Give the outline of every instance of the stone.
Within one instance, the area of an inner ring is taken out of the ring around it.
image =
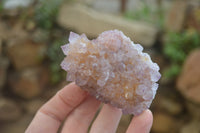
[[[151,47],[154,43],[156,39],[158,33],[158,29],[154,26],[150,24],[142,22],[134,21],[127,20],[122,17],[98,12],[95,11],[82,5],[70,5],[68,2],[67,4],[63,4],[59,12],[57,21],[59,25],[67,29],[72,29],[80,33],[84,33],[88,36],[93,37],[97,37],[100,33],[104,31],[109,30],[117,29],[122,31],[133,40],[137,43],[139,43],[146,47]]]
[[[9,42],[7,43],[12,43],[14,41],[18,42],[16,41],[20,40],[24,40],[28,38],[29,38],[30,34],[28,34],[28,33],[24,28],[25,23],[21,21],[16,21],[14,25],[12,26],[12,25],[7,25],[7,27],[13,26],[11,27],[13,28],[10,30],[9,31],[7,37],[7,39],[5,39]],[[9,39],[12,38],[12,40]]]
[[[158,8],[162,8],[162,12],[163,10],[164,12],[168,10],[169,9],[172,2],[171,1],[163,0],[164,1],[152,0],[145,1],[137,0],[127,0],[127,11],[131,12],[130,11],[134,12],[132,11],[138,12],[136,11],[140,12],[138,11],[142,12],[140,11],[144,9],[143,8],[148,5],[148,9],[152,11],[155,11],[160,9]],[[161,7],[158,6],[162,5],[161,6]]]
[[[3,4],[3,8],[6,9],[15,9],[19,7],[27,7],[34,2],[32,1],[34,0],[6,0]]]
[[[161,101],[161,103],[163,110],[165,110],[171,114],[174,115],[178,115],[183,111],[183,107],[182,104],[179,103],[173,100],[169,99],[164,99],[166,100]]]
[[[25,114],[21,117],[20,118],[20,119],[14,122],[5,123],[1,123],[0,128],[1,128],[1,132],[4,133],[24,133],[28,126],[32,120],[33,119],[33,115]]]
[[[27,31],[33,31],[35,29],[36,25],[36,24],[33,20],[29,20],[26,24],[25,28],[26,28]]]
[[[48,31],[41,29],[37,29],[35,30],[34,30],[32,35],[31,36],[32,40],[35,42],[39,43],[43,42],[47,42],[49,38],[50,34],[49,36],[49,31]]]
[[[121,9],[121,0],[83,0],[76,0],[80,3],[85,4],[89,6],[95,10],[102,12],[108,13],[111,14],[120,14],[121,12],[120,7]],[[143,2],[145,1],[137,0],[126,0],[125,7],[125,11],[128,12],[136,12],[142,10],[140,9],[145,7],[142,7],[148,5],[148,8],[150,8],[150,10],[156,10],[158,7],[158,1],[156,0],[150,0]],[[162,1],[162,9],[163,11],[167,10],[170,6],[172,2],[170,1]]]
[[[163,55],[158,53],[155,49],[149,48],[147,49],[145,49],[144,52],[148,53],[151,57],[153,62],[157,63],[159,66],[162,71],[167,65],[167,62],[164,56]]]
[[[165,24],[165,28],[170,31],[177,32],[181,31],[183,28],[187,13],[186,12],[188,8],[188,2],[184,0],[182,1],[183,0],[179,0],[175,1],[172,5],[172,6],[167,15],[166,21]]]
[[[191,4],[191,8],[192,7],[189,12],[188,15],[188,19],[186,21],[186,27],[190,29],[192,29],[199,32],[200,34],[200,3],[199,5],[197,1],[196,4],[194,1],[195,5],[192,6]]]
[[[0,57],[2,55],[3,47],[3,43],[1,37],[0,39]]]
[[[45,56],[46,49],[46,45],[44,44],[39,43],[39,44],[29,40],[22,40],[14,39],[10,42],[9,43],[7,49],[9,59],[10,59],[12,64],[13,64],[15,68],[20,70],[26,68],[36,66],[40,64]]]
[[[160,80],[159,84],[160,83],[162,85],[169,85],[174,83],[174,79],[173,79],[166,77],[163,76]],[[161,74],[163,72],[162,70]],[[163,70],[165,69],[160,69]]]
[[[172,115],[178,115],[182,113],[183,111],[183,105],[181,103],[174,99],[170,97],[168,97],[161,95],[157,95],[157,96],[154,101],[153,106],[154,107],[158,109],[158,110],[162,110],[164,112],[168,113]]]
[[[152,131],[156,133],[167,133],[172,132],[173,127],[174,123],[174,121],[173,117],[172,117],[169,115],[162,113],[156,113],[155,115],[154,113],[154,118],[153,122]]]
[[[63,88],[68,84],[70,83],[68,82],[67,81],[63,79],[64,80],[59,82],[59,83],[45,91],[45,92],[42,96],[43,99],[49,99],[53,97],[59,90]]]
[[[122,108],[122,112],[125,114],[131,114],[138,115],[148,108],[149,108],[151,103],[155,96],[158,86],[156,82],[160,79],[161,75],[159,72],[159,66],[155,63],[153,63],[150,57],[147,53],[143,53],[143,47],[139,44],[135,44],[127,37],[121,31],[116,30],[106,31],[100,34],[97,39],[92,40],[88,40],[85,34],[79,35],[75,33],[71,32],[69,38],[70,43],[62,46],[62,50],[67,57],[62,61],[61,66],[67,73],[67,81],[75,81],[75,83],[83,89],[87,91],[101,101],[105,103],[109,103],[115,107]]]
[[[192,117],[192,118],[199,119],[200,119],[200,112],[199,114],[200,110],[200,104],[196,104],[190,101],[186,101],[185,105],[186,103],[186,108],[189,113]]]
[[[178,89],[182,94],[183,96],[189,100],[194,102],[200,104],[200,96],[199,98],[200,90],[200,70],[199,72],[200,64],[200,60],[199,62],[200,56],[200,49],[198,49],[193,51],[192,51],[190,55],[187,58],[184,65],[181,73],[176,83]]]
[[[21,117],[22,113],[22,111],[18,104],[19,103],[14,102],[13,100],[1,97],[0,98],[0,122],[4,121],[3,122],[15,121]]]
[[[1,19],[0,22],[0,38],[1,42],[5,39],[7,38],[8,34],[9,30],[8,32],[7,25],[5,23],[5,21],[4,23]]]
[[[166,59],[162,56],[164,55],[158,54],[156,54],[152,56],[152,60],[158,64],[161,70],[162,70],[166,67],[167,63]]]
[[[107,1],[109,0],[93,0],[90,4],[91,7],[96,10],[101,12],[110,13],[116,14],[120,12],[120,1],[112,0]]]
[[[8,41],[13,41],[13,38],[16,42],[16,39],[21,40],[19,39],[29,38],[30,35],[29,35],[27,31],[24,30],[24,24],[23,22],[18,20],[18,21],[16,20],[14,24],[10,23],[6,22],[8,21],[2,21],[2,23],[0,19],[0,37],[3,41],[10,42]]]
[[[13,72],[13,73],[9,75],[9,84],[11,88],[11,91],[16,94],[16,95],[26,99],[31,99],[35,97],[40,95],[43,91],[47,85],[48,81],[49,81],[49,77],[48,72],[46,69],[47,68],[29,68],[21,71]]]
[[[35,99],[28,101],[24,102],[23,104],[25,111],[29,114],[34,115],[43,104],[45,104],[46,101],[48,101],[40,98],[36,99]]]
[[[200,131],[200,125],[199,127],[200,123],[200,122],[196,120],[191,122],[190,122],[185,125],[181,128],[180,133],[199,133]]]
[[[122,115],[120,122],[118,126],[117,131],[116,133],[125,133],[131,121],[132,117],[132,115]]]
[[[9,64],[9,62],[7,58],[3,57],[0,56],[0,91],[4,85],[6,81],[7,75],[7,71]]]

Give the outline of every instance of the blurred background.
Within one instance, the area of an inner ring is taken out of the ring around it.
[[[91,39],[96,37],[102,32],[106,30],[117,29],[121,30],[136,43],[139,43],[145,47],[144,51],[150,54],[154,62],[158,63],[161,69],[162,77],[159,82],[160,86],[155,99],[151,107],[154,117],[154,121],[151,133],[200,133],[200,42],[200,0],[0,0],[0,133],[22,133],[30,122],[38,108],[43,104],[68,82],[65,81],[66,73],[60,68],[60,64],[64,56],[60,48],[61,45],[68,43],[68,36],[70,31],[81,33],[85,33]],[[124,133],[132,117],[131,115],[124,115],[121,120],[117,133]]]

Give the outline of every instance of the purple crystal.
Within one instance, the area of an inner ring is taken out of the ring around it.
[[[98,99],[105,103],[108,103],[114,106],[122,109],[123,113],[137,115],[141,113],[146,109],[150,107],[152,101],[155,96],[158,85],[156,82],[160,79],[159,66],[155,63],[153,63],[149,55],[143,52],[143,47],[139,44],[135,44],[127,37],[120,31],[116,30],[112,30],[110,31],[106,31],[99,35],[97,39],[89,41],[85,35],[86,34],[79,35],[75,33],[71,32],[69,39],[69,44],[62,46],[62,49],[66,57],[61,64],[62,68],[68,72],[67,80],[71,81],[75,81],[75,83],[83,89],[87,91]]]

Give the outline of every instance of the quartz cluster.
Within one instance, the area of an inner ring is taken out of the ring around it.
[[[147,53],[143,53],[143,48],[140,44],[135,44],[127,37],[121,31],[115,30],[107,31],[100,34],[97,39],[90,40],[84,35],[86,34],[79,35],[75,33],[71,32],[69,38],[69,44],[63,45],[62,49],[66,57],[62,62],[61,65],[62,68],[67,71],[67,81],[75,81],[76,84],[104,103],[108,103],[118,108],[121,108],[124,114],[132,114],[137,115],[141,113],[150,106],[151,103],[155,96],[158,85],[156,82],[160,79],[161,75],[159,72],[159,66],[155,63],[153,63],[150,57]]]

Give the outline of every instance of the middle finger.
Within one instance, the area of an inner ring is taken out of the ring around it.
[[[87,133],[88,129],[93,118],[95,114],[99,107],[100,103],[101,102],[97,100],[93,97],[92,96],[88,96],[82,104],[81,104],[73,111],[71,113],[67,118],[64,124],[62,131],[62,133]]]

